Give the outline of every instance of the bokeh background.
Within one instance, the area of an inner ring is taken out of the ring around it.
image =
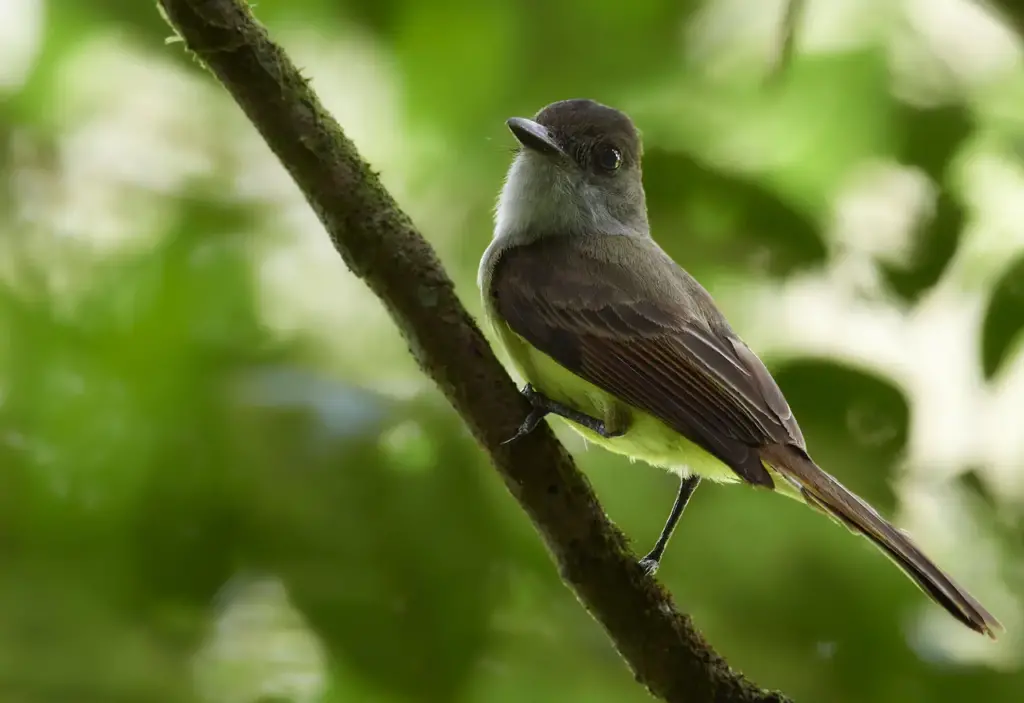
[[[124,0],[1,0],[0,28],[0,702],[9,703],[452,701],[642,701],[648,698],[558,577],[538,538],[456,416],[417,369],[381,306],[345,269],[300,194],[225,92],[174,41],[152,2]],[[791,500],[737,487],[701,487],[659,575],[721,653],[756,681],[807,702],[1018,701],[1024,694],[1024,148],[1024,63],[1013,16],[964,0],[809,0],[790,67],[770,81],[783,12],[781,0],[260,0],[255,8],[437,250],[470,310],[480,312],[474,277],[513,142],[502,121],[565,97],[592,97],[629,111],[646,136],[645,174],[655,237],[712,291],[737,328],[777,375],[821,464],[907,530],[1006,624],[1006,637],[993,644],[948,619],[866,543]],[[673,476],[586,447],[560,428],[615,521],[643,552],[657,535],[677,488]]]

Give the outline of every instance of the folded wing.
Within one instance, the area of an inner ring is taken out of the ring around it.
[[[803,444],[803,437],[778,387],[756,356],[735,336],[713,306],[707,293],[649,240],[619,238],[613,252],[605,251],[596,240],[591,247],[569,246],[567,238],[551,238],[506,252],[495,266],[491,292],[494,308],[516,333],[574,373],[624,401],[656,417],[717,458],[750,483],[770,487],[774,485],[757,452],[757,447],[777,442]],[[628,265],[643,256],[642,268]]]

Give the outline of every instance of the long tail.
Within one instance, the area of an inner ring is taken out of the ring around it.
[[[879,547],[930,597],[966,626],[993,639],[1004,628],[990,613],[923,554],[906,535],[885,521],[876,511],[816,465],[801,449],[787,445],[771,445],[760,449],[761,458],[802,494],[807,503],[821,510],[856,532],[864,535]]]

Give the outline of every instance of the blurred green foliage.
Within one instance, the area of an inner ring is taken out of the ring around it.
[[[0,62],[28,55],[25,73],[0,83],[0,650],[0,700],[5,703],[159,701],[646,701],[600,629],[561,584],[535,532],[457,418],[416,371],[380,306],[342,268],[300,197],[234,106],[186,56],[150,2],[16,0],[11,20],[34,45],[0,47]],[[709,4],[673,0],[348,0],[260,0],[255,11],[300,64],[441,254],[470,309],[478,310],[474,266],[489,237],[491,208],[509,157],[503,119],[564,97],[589,96],[629,110],[646,135],[645,175],[655,237],[713,291],[780,290],[807,276],[828,278],[846,252],[835,236],[837,201],[865,162],[900,163],[935,188],[930,208],[910,224],[908,253],[861,252],[876,277],[862,296],[881,311],[911,310],[943,286],[968,294],[978,309],[976,368],[963,372],[992,391],[1024,365],[1024,240],[969,194],[971,160],[1000,157],[1006,189],[1022,194],[1021,158],[1009,147],[1024,135],[1024,110],[996,109],[1024,86],[1019,67],[926,100],[910,100],[894,87],[893,17],[840,48],[799,52],[778,86],[763,86],[767,65],[738,44],[701,64],[686,52],[690,44],[710,41]],[[967,526],[939,558],[1012,628],[1003,644],[986,647],[969,633],[921,625],[921,614],[943,618],[880,554],[794,502],[742,488],[703,487],[689,509],[659,575],[721,653],[753,679],[807,702],[1018,701],[1021,692],[1022,496],[1013,470],[981,463],[938,477]],[[820,462],[887,515],[903,514],[918,404],[907,384],[880,364],[850,363],[795,344],[769,359]],[[677,487],[672,476],[584,447],[565,433],[613,517],[643,552],[659,530]],[[770,39],[777,16],[751,9],[750,25]],[[756,323],[741,297],[723,297],[735,319]],[[971,575],[976,549],[991,563]],[[936,365],[934,384],[952,383]]]

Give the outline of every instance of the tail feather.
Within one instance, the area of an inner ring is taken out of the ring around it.
[[[930,597],[966,626],[993,639],[1004,628],[987,610],[924,555],[906,535],[889,524],[870,506],[821,469],[801,450],[793,446],[771,445],[760,449],[761,458],[803,495],[807,503],[821,510],[854,531],[867,537],[882,550]]]

